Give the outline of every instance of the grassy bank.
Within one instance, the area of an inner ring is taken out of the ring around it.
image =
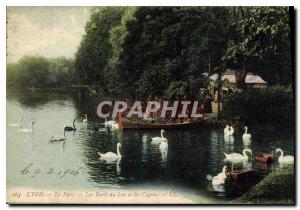
[[[259,183],[250,189],[250,191],[245,194],[241,197],[233,202],[235,204],[295,204],[295,186],[294,167],[289,167],[287,168],[279,169],[275,169],[264,179]]]

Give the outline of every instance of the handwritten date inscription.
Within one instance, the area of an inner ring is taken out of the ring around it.
[[[68,168],[62,170],[56,169],[53,167],[51,167],[45,170],[43,170],[40,168],[35,168],[33,163],[30,163],[21,170],[19,171],[21,175],[26,175],[31,177],[32,178],[33,178],[41,174],[52,175],[56,176],[60,178],[63,178],[70,175],[72,176],[76,176],[80,174],[80,173],[83,174],[83,167],[79,167],[75,169]]]

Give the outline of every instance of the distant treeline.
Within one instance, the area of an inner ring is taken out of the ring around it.
[[[11,64],[7,64],[7,87],[10,88],[49,88],[66,87],[77,81],[77,77],[75,75],[74,60],[62,57],[51,59],[47,59],[43,57],[37,56],[24,56],[16,63]]]

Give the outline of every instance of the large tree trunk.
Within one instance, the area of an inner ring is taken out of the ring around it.
[[[244,56],[243,56],[240,61],[240,67],[239,71],[236,71],[235,74],[236,80],[236,84],[237,88],[242,89],[246,88],[245,87],[245,80],[248,70],[248,58]]]

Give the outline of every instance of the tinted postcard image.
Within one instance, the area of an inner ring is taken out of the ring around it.
[[[294,7],[142,7],[9,7],[7,9],[6,130],[6,157],[7,161],[6,178],[7,203],[12,204],[193,204],[236,205],[255,204],[295,205],[295,121],[294,68]]]

